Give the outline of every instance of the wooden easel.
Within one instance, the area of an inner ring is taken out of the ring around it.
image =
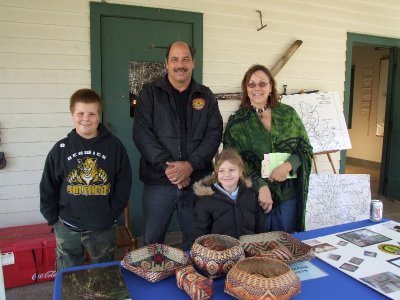
[[[331,165],[332,169],[335,175],[336,173],[336,171],[331,157],[330,153],[334,153],[340,151],[338,150],[333,150],[329,151],[325,151],[319,152],[313,154],[313,161],[314,165],[315,173],[318,174],[317,166],[315,158],[316,155],[321,155],[326,154]]]

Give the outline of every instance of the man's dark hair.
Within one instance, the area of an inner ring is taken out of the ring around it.
[[[191,57],[193,61],[195,57],[195,52],[196,52],[195,48],[190,46],[188,43],[181,41],[175,41],[170,44],[169,45],[166,52],[166,60],[168,60],[169,55],[171,47],[176,43],[183,43],[187,45],[190,51]]]

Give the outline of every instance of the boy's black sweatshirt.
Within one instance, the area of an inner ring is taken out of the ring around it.
[[[63,139],[56,143],[47,156],[40,185],[40,210],[49,225],[53,225],[60,219],[81,230],[101,230],[109,228],[115,223],[129,200],[132,181],[131,167],[126,149],[120,140],[109,132],[101,123],[98,128],[98,135],[91,139],[81,138],[74,129]]]

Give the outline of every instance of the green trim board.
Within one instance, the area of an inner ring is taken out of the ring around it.
[[[101,18],[105,16],[111,16],[123,18],[132,18],[154,20],[175,21],[179,18],[179,22],[184,22],[193,24],[193,44],[192,46],[196,48],[196,56],[195,54],[196,67],[194,71],[194,76],[199,83],[202,83],[203,47],[203,14],[192,12],[184,12],[172,10],[134,6],[115,4],[102,3],[94,2],[90,2],[90,32],[91,54],[91,64],[92,88],[101,93],[102,89],[101,84]]]
[[[389,49],[390,56],[389,60],[388,81],[385,120],[385,129],[383,141],[381,164],[379,184],[379,194],[395,199],[400,199],[400,188],[399,184],[400,178],[400,170],[398,167],[400,163],[400,158],[397,154],[400,143],[400,69],[397,67],[400,63],[400,39],[382,37],[352,33],[347,33],[347,40],[346,66],[345,83],[344,108],[345,119],[348,121],[350,113],[350,99],[351,70],[352,58],[352,50],[355,45],[364,45],[374,47],[384,47]],[[341,151],[341,171],[345,170],[346,160],[346,151]]]
[[[343,106],[345,119],[347,124],[349,124],[350,118],[350,107],[352,72],[352,50],[353,46],[360,44],[365,44],[370,46],[383,47],[400,47],[400,39],[389,38],[377,36],[354,33],[347,33],[346,52],[346,59],[345,82],[344,101]],[[346,150],[341,150],[340,167],[340,173],[344,173],[346,164]]]

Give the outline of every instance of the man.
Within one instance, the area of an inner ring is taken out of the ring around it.
[[[144,183],[142,204],[143,208],[143,244],[163,243],[167,229],[176,207],[178,213],[179,225],[183,235],[182,246],[184,250],[189,250],[192,243],[192,219],[194,199],[192,184],[212,172],[212,160],[221,142],[223,125],[217,102],[215,97],[209,88],[199,84],[191,78],[194,67],[194,49],[184,42],[179,41],[171,44],[168,48],[166,55],[167,76],[145,85],[140,93],[137,107],[135,111],[135,122],[133,132],[133,138],[136,145],[141,154],[140,169],[140,178]]]

